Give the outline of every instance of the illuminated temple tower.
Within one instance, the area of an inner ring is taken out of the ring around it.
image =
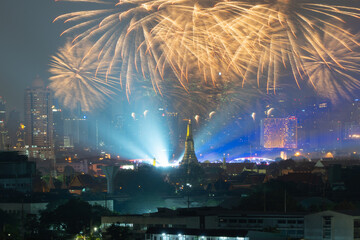
[[[189,164],[191,163],[198,164],[198,162],[197,158],[195,154],[194,143],[192,133],[192,129],[191,120],[189,120],[189,122],[187,126],[187,133],[185,143],[185,151],[181,164]]]

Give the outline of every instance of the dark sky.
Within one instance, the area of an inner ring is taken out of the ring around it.
[[[54,2],[54,0],[0,0],[0,96],[3,96],[7,102],[8,110],[16,109],[23,112],[23,103],[24,89],[31,84],[34,78],[38,75],[46,81],[49,76],[47,71],[50,57],[58,49],[66,39],[58,37],[65,26],[61,23],[52,23],[53,19],[65,11],[64,4]]]

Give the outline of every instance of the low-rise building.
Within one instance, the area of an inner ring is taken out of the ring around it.
[[[246,238],[247,231],[235,230],[221,230],[215,229],[211,230],[189,229],[180,229],[172,228],[168,229],[160,228],[151,228],[147,230],[145,237],[146,240],[157,240],[161,239],[165,240],[196,240],[194,239],[203,240],[225,240],[223,239],[230,240],[250,240],[247,236]]]
[[[29,214],[32,215],[36,215],[40,214],[40,211],[46,210],[47,206],[50,202],[3,202],[5,203],[0,203],[0,209],[10,214],[21,216],[25,216]],[[108,209],[111,211],[115,210],[114,209],[114,204],[113,200],[108,199],[106,200],[91,200],[87,201],[90,205],[94,206],[95,205],[99,205]]]
[[[31,192],[33,188],[33,177],[35,176],[36,168],[36,163],[28,161],[27,156],[18,154],[18,152],[0,152],[0,188],[7,189],[11,189],[23,192]]]
[[[360,239],[360,211],[324,211],[312,214],[306,215],[305,218],[305,228],[304,226],[305,234],[305,239],[310,240],[326,239],[337,240],[347,240],[351,239],[358,240]]]
[[[40,211],[42,211],[46,209],[48,202],[44,202],[32,203],[26,202],[28,203],[0,203],[0,209],[10,214],[22,216],[21,215],[33,214],[35,215],[40,214]]]
[[[58,173],[64,173],[64,171],[67,166],[71,166],[75,171],[75,172],[87,174],[89,169],[88,162],[86,159],[85,160],[81,160],[74,162],[64,162],[56,163],[56,169]]]
[[[105,228],[113,224],[130,228],[140,239],[144,237],[149,228],[180,229],[184,230],[188,229],[211,230],[215,229],[222,230],[261,231],[276,231],[283,236],[294,238],[302,238],[304,235],[304,215],[295,213],[260,213],[237,211],[219,208],[191,208],[187,209],[179,209],[175,210],[165,209],[160,209],[155,213],[139,215],[106,216],[102,217],[102,227]]]

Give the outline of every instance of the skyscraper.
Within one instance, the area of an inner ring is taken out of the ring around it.
[[[13,148],[16,146],[18,138],[17,133],[19,129],[20,125],[20,114],[18,111],[14,110],[12,110],[9,114],[8,120],[7,123],[7,127],[10,140],[10,147]]]
[[[65,118],[64,121],[64,135],[67,140],[68,141],[66,146],[64,147],[70,147],[78,149],[90,145],[89,132],[89,122],[86,115],[85,114],[82,118],[78,117],[73,117]]]
[[[8,134],[7,129],[5,124],[6,120],[6,103],[4,99],[0,96],[0,151],[3,151],[7,149],[8,141]]]
[[[25,94],[25,126],[26,132],[25,143],[30,151],[28,153],[30,158],[50,159],[54,159],[53,132],[53,124],[52,105],[53,101],[51,91],[45,87],[44,83],[38,76],[33,83],[32,87],[26,89]]]
[[[297,148],[297,119],[294,117],[290,117],[288,118],[266,118],[262,120],[261,129],[262,127],[261,134],[261,143],[264,148]]]
[[[198,161],[195,153],[193,136],[192,135],[192,127],[191,120],[189,120],[187,127],[187,133],[185,143],[185,150],[183,158],[181,162],[181,164],[187,164],[185,165],[192,164],[198,164]]]
[[[54,107],[53,109],[52,107],[53,121],[53,139],[54,143],[55,155],[57,154],[64,145],[64,122],[62,109],[58,108],[59,107]]]

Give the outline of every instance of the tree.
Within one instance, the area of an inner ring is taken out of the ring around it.
[[[171,181],[174,182],[181,183],[179,184],[186,186],[184,185],[189,184],[195,187],[199,186],[203,179],[205,173],[203,169],[200,165],[192,163],[191,163],[187,165],[186,164],[180,165],[180,166],[170,177]]]
[[[88,203],[79,199],[75,198],[76,199],[71,199],[65,203],[54,208],[53,209],[53,205],[48,206],[49,208],[41,213],[40,221],[39,226],[39,239],[49,239],[49,235],[45,238],[44,238],[47,234],[51,235],[53,239],[63,239],[68,237],[73,236],[79,233],[88,234],[91,232],[91,228],[100,225],[102,215],[109,215],[114,213],[103,207],[98,205],[92,206]]]
[[[19,224],[18,226],[19,220],[17,219],[13,216],[0,209],[0,239],[8,240],[12,240],[21,239],[20,237],[19,230]]]
[[[113,224],[106,229],[106,230],[104,239],[119,240],[129,240],[133,239],[129,230],[129,228],[125,227],[121,227],[114,224]]]

